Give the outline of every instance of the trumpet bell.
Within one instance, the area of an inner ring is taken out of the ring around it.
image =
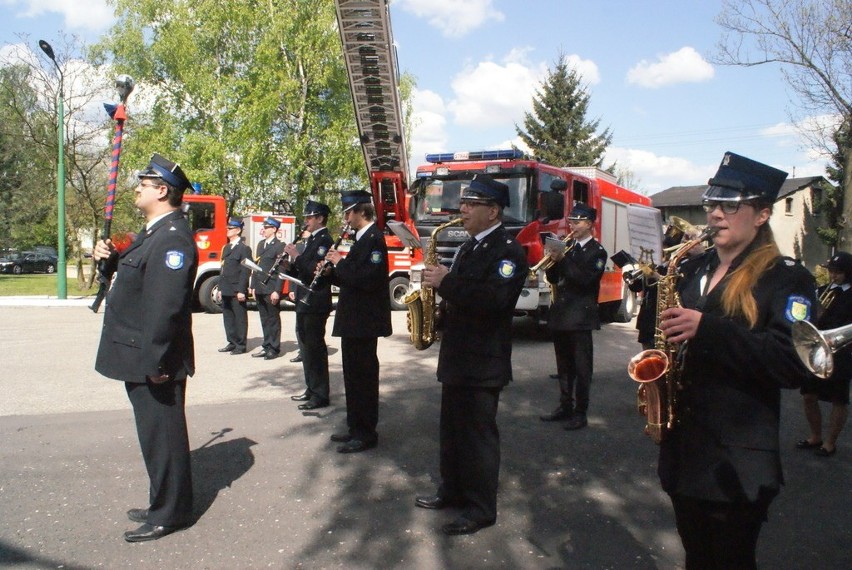
[[[669,359],[666,353],[657,349],[652,349],[643,351],[632,357],[628,364],[627,371],[630,378],[639,383],[648,383],[653,382],[661,378],[667,371],[669,367]]]
[[[792,324],[792,332],[793,344],[800,359],[810,372],[822,379],[826,379],[832,375],[834,367],[833,353],[850,342],[852,342],[852,324],[828,330],[820,331],[812,323],[805,321],[798,321]]]

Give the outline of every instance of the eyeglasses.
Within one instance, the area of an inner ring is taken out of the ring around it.
[[[737,213],[741,205],[745,205],[754,206],[754,203],[749,201],[725,201],[703,200],[702,207],[706,213],[712,213],[718,206],[724,214],[731,215]]]
[[[164,185],[159,184],[151,184],[139,183],[138,186],[141,187],[159,188],[160,187]]]

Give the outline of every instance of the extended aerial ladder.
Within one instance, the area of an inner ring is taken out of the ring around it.
[[[374,199],[377,223],[383,231],[388,221],[408,222],[406,195],[408,183],[408,160],[406,152],[402,111],[399,90],[399,72],[391,30],[388,0],[335,0],[338,23],[354,107],[359,137]]]

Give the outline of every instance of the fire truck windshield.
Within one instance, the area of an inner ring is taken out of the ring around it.
[[[414,193],[411,204],[411,214],[415,222],[428,222],[459,213],[459,199],[463,192],[469,185],[471,177],[463,178],[421,178],[416,181],[413,187]],[[528,206],[530,202],[528,178],[524,177],[499,178],[499,180],[509,186],[510,200],[510,206],[504,210],[504,223],[528,223],[533,220],[533,215]]]

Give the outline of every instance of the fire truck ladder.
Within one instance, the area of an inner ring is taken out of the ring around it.
[[[405,192],[408,181],[408,165],[403,128],[403,118],[399,93],[399,74],[391,30],[388,0],[335,0],[338,22],[360,140],[376,203],[377,217],[381,228],[389,218],[402,222],[406,221]]]

